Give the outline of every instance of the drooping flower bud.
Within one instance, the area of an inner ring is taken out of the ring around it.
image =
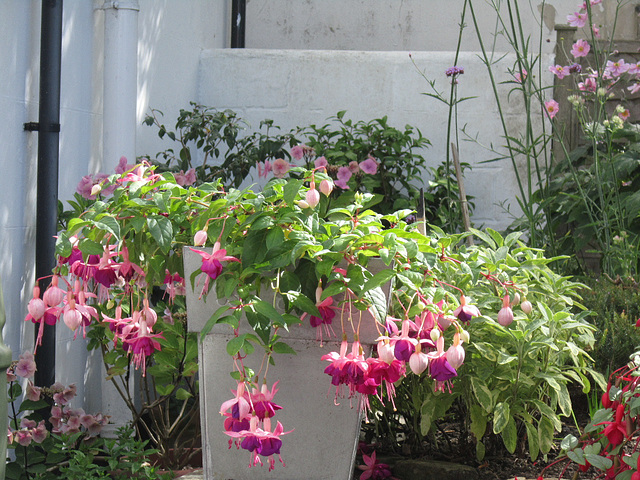
[[[453,368],[457,370],[463,363],[465,358],[465,351],[460,341],[460,334],[456,333],[454,336],[454,342],[449,348],[446,353],[446,358],[449,363]]]
[[[40,320],[44,315],[46,308],[44,301],[40,298],[40,288],[36,285],[33,289],[33,298],[29,301],[28,306],[28,311],[31,316],[34,320]]]
[[[421,351],[420,344],[418,344],[414,353],[410,355],[409,361],[409,365],[411,370],[414,374],[419,375],[427,369],[429,360],[427,354]]]
[[[311,208],[315,208],[318,204],[320,200],[320,195],[318,191],[316,190],[315,186],[315,182],[312,181],[311,184],[310,188],[307,192],[305,198],[306,202]]]
[[[433,342],[435,343],[439,339],[441,335],[439,330],[437,329],[432,329],[430,333],[430,337]]]
[[[512,308],[520,303],[521,298],[519,293],[517,292],[516,292],[513,297],[513,298],[510,303],[510,305]]]
[[[528,315],[532,312],[532,305],[530,301],[526,300],[526,297],[525,299],[520,305],[523,312]]]
[[[320,190],[325,196],[329,196],[332,192],[334,188],[334,186],[333,181],[326,179],[325,179],[320,182]]]
[[[208,237],[207,231],[208,230],[204,229],[196,232],[194,236],[194,245],[197,246],[203,246],[206,244]]]
[[[53,275],[51,283],[43,295],[43,299],[46,305],[51,307],[59,305],[64,299],[65,291],[58,286],[59,279],[58,275]]]
[[[503,299],[503,306],[500,310],[498,314],[498,318],[497,320],[499,324],[505,327],[511,324],[514,319],[514,315],[512,310],[509,304],[509,296],[505,295]]]

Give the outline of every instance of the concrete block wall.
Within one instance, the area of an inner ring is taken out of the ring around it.
[[[401,128],[408,124],[418,128],[433,144],[423,152],[429,166],[438,166],[446,156],[446,131],[448,106],[422,94],[431,89],[405,52],[337,51],[305,50],[237,50],[221,49],[204,51],[201,56],[197,100],[205,105],[234,110],[257,129],[261,120],[271,119],[285,131],[298,126],[324,123],[341,110],[347,110],[346,118],[369,121],[387,115],[390,125]],[[466,193],[475,197],[476,208],[472,220],[475,225],[501,229],[507,226],[511,221],[499,204],[505,201],[517,213],[515,176],[510,162],[481,163],[496,156],[477,143],[460,141],[460,158],[474,167],[465,177]],[[501,124],[486,68],[474,52],[461,53],[458,63],[466,70],[459,80],[458,93],[460,97],[478,97],[460,104],[458,125],[485,145],[503,146]],[[444,71],[453,64],[454,52],[413,52],[414,63],[431,79],[435,79],[439,91],[447,93],[450,85]],[[509,102],[504,100],[503,106],[512,135],[518,136],[524,129],[523,106],[513,94]],[[498,83],[512,79],[506,70],[513,67],[514,57],[507,55],[495,67]],[[505,99],[513,84],[499,85],[501,98]],[[551,63],[552,57],[546,54],[542,59],[543,65]],[[551,84],[552,75],[544,75],[544,81]]]

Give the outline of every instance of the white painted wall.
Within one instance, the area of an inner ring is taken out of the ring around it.
[[[464,0],[247,0],[247,21],[246,48],[285,49],[320,49],[392,51],[397,50],[424,51],[454,51],[458,37]],[[545,51],[551,52],[555,41],[552,30],[555,23],[565,23],[567,14],[579,4],[580,0],[547,0],[545,22],[543,27]],[[506,1],[494,0],[476,0],[471,3],[479,23],[482,27],[485,42],[492,41],[489,37],[495,28],[495,13],[491,4],[502,5],[502,14],[507,15]],[[537,37],[540,30],[538,19],[543,0],[519,0],[521,20],[527,31]],[[463,50],[476,51],[478,47],[471,16],[467,11],[463,41]],[[506,44],[499,37],[495,49],[504,51]]]

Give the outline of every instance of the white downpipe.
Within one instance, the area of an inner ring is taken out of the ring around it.
[[[104,12],[104,69],[103,78],[104,82],[103,105],[103,158],[101,171],[112,173],[121,156],[125,156],[130,164],[135,163],[136,153],[137,64],[138,42],[138,17],[139,7],[138,0],[111,1],[104,2],[101,8]],[[115,436],[116,429],[132,421],[131,413],[115,388],[106,378],[105,368],[101,366],[102,376],[101,390],[102,394],[102,412],[111,416],[110,425],[105,427],[104,432],[107,436]]]
[[[129,164],[135,163],[136,153],[136,133],[138,20],[139,5],[138,0],[108,0],[100,7],[105,11],[104,24],[104,85],[103,108],[103,161],[101,172],[113,172],[121,156],[126,156]]]

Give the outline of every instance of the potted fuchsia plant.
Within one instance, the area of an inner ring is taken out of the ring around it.
[[[150,445],[166,458],[173,454],[178,468],[190,455],[202,430],[206,478],[256,478],[264,475],[260,463],[276,478],[346,478],[351,474],[361,415],[367,415],[372,396],[393,403],[394,384],[406,375],[420,375],[441,398],[448,396],[465,360],[465,351],[471,344],[468,323],[481,321],[484,330],[494,329],[507,337],[512,324],[526,325],[526,315],[512,309],[528,291],[528,267],[549,263],[519,243],[515,234],[503,240],[495,231],[480,237],[502,241],[470,250],[458,245],[465,235],[447,235],[436,228],[427,236],[408,210],[382,215],[370,209],[376,196],[357,192],[350,203],[334,197],[336,186],[323,162],[310,169],[288,164],[288,179],[272,178],[261,191],[225,189],[220,181],[190,186],[186,175],[158,174],[146,163],[132,167],[123,162],[121,173],[96,181],[88,192],[95,200],[79,200],[58,239],[59,259],[51,286],[40,301],[36,291],[27,318],[37,324],[61,321],[90,340],[88,346],[102,351],[107,374],[132,412],[135,428],[150,438]],[[134,401],[130,383],[134,368],[140,372],[142,402]],[[328,474],[327,458],[336,471]],[[474,386],[475,396],[486,392]],[[287,468],[277,468],[281,457]]]

